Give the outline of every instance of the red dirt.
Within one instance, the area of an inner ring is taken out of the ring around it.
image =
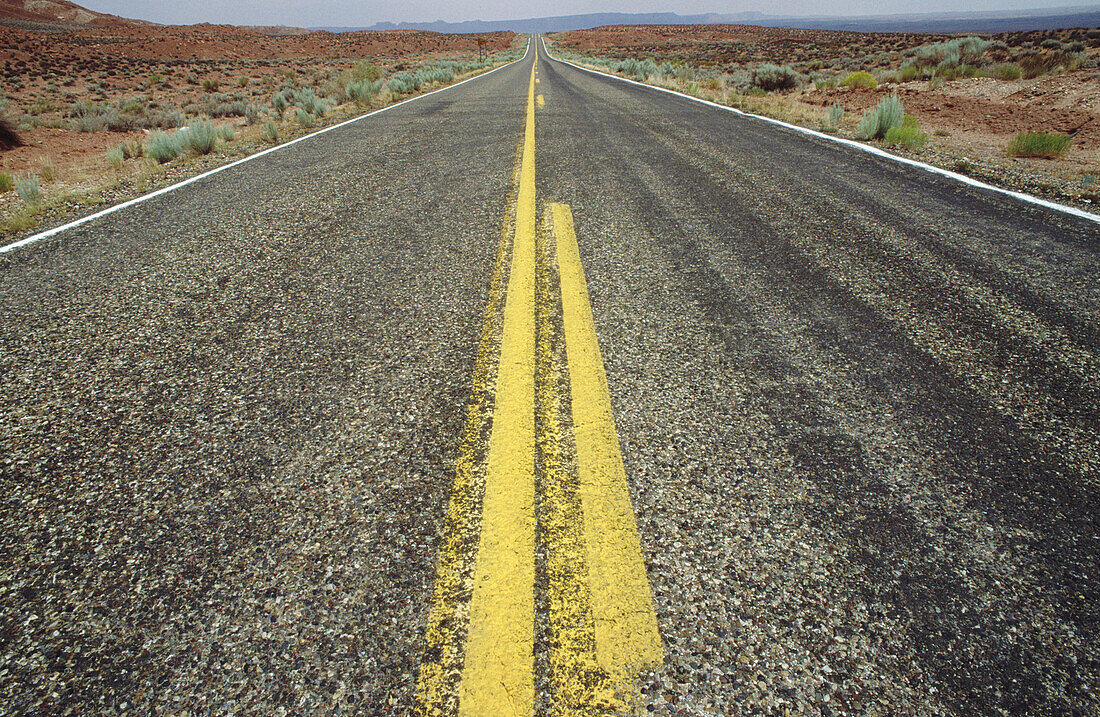
[[[508,50],[517,36],[511,32],[451,35],[422,31],[395,31],[339,33],[309,31],[298,28],[240,27],[220,25],[164,26],[95,13],[63,0],[0,0],[0,111],[9,125],[16,126],[24,146],[0,149],[0,172],[56,176],[44,184],[43,195],[95,184],[94,177],[116,171],[108,166],[105,153],[131,138],[145,138],[146,130],[77,132],[73,112],[78,103],[118,108],[125,103],[138,107],[146,119],[181,111],[189,121],[217,106],[244,103],[271,114],[271,95],[282,88],[314,88],[319,96],[329,92],[340,73],[364,59],[390,72],[413,68],[439,58],[472,60],[479,55],[478,39],[488,40],[484,51],[490,54]],[[0,215],[20,206],[14,192],[0,193]],[[256,128],[243,129],[244,119],[233,116],[215,122],[240,126],[242,135],[259,135]],[[123,171],[136,172],[141,168],[131,161]]]
[[[1003,43],[997,57],[985,58],[990,62],[1015,61],[1023,53],[1040,51],[1047,39],[1080,42],[1088,53],[1082,69],[1061,71],[1026,80],[1013,81],[982,78],[947,80],[932,90],[926,80],[882,85],[873,91],[843,88],[816,90],[812,81],[789,99],[823,108],[837,101],[854,117],[896,91],[908,113],[918,118],[926,132],[939,131],[934,143],[984,157],[1003,157],[1008,142],[1019,132],[1056,131],[1074,135],[1072,150],[1057,165],[1061,169],[1082,170],[1094,168],[1100,148],[1100,70],[1096,66],[1100,51],[1100,31],[1079,29],[1005,33],[982,36]],[[696,68],[710,68],[711,74],[742,73],[764,62],[790,66],[808,78],[841,78],[853,70],[895,71],[915,55],[915,48],[956,36],[937,34],[844,32],[731,25],[694,26],[612,26],[553,34],[555,46],[605,57],[680,62]]]
[[[948,83],[936,90],[927,90],[923,81],[883,87],[873,90],[845,88],[811,92],[801,99],[807,103],[826,107],[837,101],[849,112],[863,112],[891,93],[897,93],[907,113],[917,117],[926,128],[950,128],[955,131],[1011,136],[1020,132],[1061,132],[1075,135],[1074,146],[1088,150],[1100,148],[1100,73],[1095,70],[1078,70],[1015,83],[1021,87],[1002,96],[991,92],[982,92],[983,87],[1007,84],[990,78],[976,78]]]

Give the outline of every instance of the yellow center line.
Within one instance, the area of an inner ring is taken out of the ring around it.
[[[535,444],[534,406],[535,284],[534,276],[536,219],[534,133],[534,64],[529,83],[524,147],[522,156],[511,268],[505,304],[499,371],[488,455],[480,540],[470,607],[468,637],[459,698],[459,715],[474,717],[489,715],[531,715],[534,704],[533,653],[534,628],[535,528],[534,500]]]
[[[663,651],[618,442],[604,367],[600,352],[570,208],[560,203],[551,206],[558,258],[562,296],[562,312],[570,380],[570,390],[586,548],[591,606],[595,624],[597,661],[616,684],[626,686],[633,682],[641,670],[661,664]]]

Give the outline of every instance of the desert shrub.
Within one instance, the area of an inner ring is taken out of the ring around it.
[[[154,132],[149,138],[145,151],[147,155],[159,163],[164,164],[180,156],[183,151],[182,132]]]
[[[388,81],[386,86],[393,94],[405,94],[414,90],[402,79],[395,76]]]
[[[148,87],[154,87],[161,84],[165,81],[165,77],[158,73],[154,73],[149,75],[146,83]]]
[[[969,78],[981,76],[985,74],[981,69],[974,65],[968,64],[958,64],[960,65],[950,67],[936,68],[945,79]]]
[[[14,184],[16,192],[27,206],[37,206],[41,201],[41,197],[38,177],[33,173],[14,177]]]
[[[863,116],[855,132],[856,138],[865,140],[884,137],[889,129],[902,126],[904,118],[904,110],[901,102],[895,94],[882,99],[875,107],[868,110]]]
[[[919,68],[913,64],[907,64],[902,66],[898,73],[898,80],[902,82],[906,82],[914,80],[918,78],[920,74]]]
[[[874,76],[869,72],[860,70],[849,74],[841,81],[840,86],[872,89],[877,88],[878,83]]]
[[[920,130],[918,126],[908,126],[904,125],[899,127],[891,127],[885,133],[885,142],[889,145],[893,145],[902,146],[908,149],[913,150],[919,149],[924,146],[928,139],[928,135]]]
[[[12,190],[14,187],[14,180],[11,174],[4,172],[0,172],[0,193],[5,193]]]
[[[1068,151],[1072,140],[1068,135],[1060,133],[1032,132],[1032,133],[1019,133],[1010,143],[1007,150],[1011,156],[1048,158],[1053,159],[1060,157]]]
[[[383,74],[381,69],[368,61],[364,60],[357,63],[348,71],[349,77],[349,82],[360,82],[365,81],[372,82],[376,82],[380,80]]]
[[[845,111],[843,107],[838,102],[834,102],[830,109],[826,119],[826,126],[835,129],[844,115]]]
[[[648,59],[640,61],[634,58],[628,58],[612,65],[608,68],[614,71],[629,76],[631,76],[640,81],[644,81],[658,72],[658,68],[656,64],[652,59]]]
[[[172,109],[159,113],[150,119],[149,126],[167,129],[183,127],[186,123],[186,118],[183,113],[176,109]]]
[[[54,104],[47,99],[39,96],[27,111],[27,113],[33,116],[54,112],[58,109]]]
[[[141,128],[144,124],[138,116],[120,111],[116,108],[111,108],[106,115],[106,127],[109,131],[124,132]]]
[[[415,74],[407,71],[403,71],[397,73],[393,76],[388,84],[392,92],[400,92],[393,89],[394,85],[405,87],[404,93],[413,92],[419,89],[419,85]]]
[[[248,86],[250,81],[248,77],[242,77],[238,79],[237,87],[243,88]]]
[[[1037,53],[1024,55],[1019,61],[1019,64],[1024,78],[1031,79],[1051,72],[1058,64],[1056,57],[1052,55]]]
[[[769,63],[762,63],[754,70],[752,84],[766,91],[771,91],[792,89],[799,84],[799,75],[789,65],[780,66]]]
[[[346,93],[351,100],[362,105],[369,105],[372,99],[381,89],[383,82],[382,80],[371,81],[366,80],[349,83],[346,89]]]
[[[125,155],[121,147],[117,147],[106,152],[106,158],[110,165],[117,171],[123,169],[125,162]]]
[[[249,103],[246,107],[245,114],[245,118],[248,125],[255,125],[259,119],[259,109],[253,104]]]
[[[312,88],[304,88],[295,92],[293,96],[294,103],[297,107],[314,116],[319,117],[324,117],[330,107],[325,101],[317,96]]]
[[[57,169],[56,165],[51,157],[47,156],[39,162],[37,166],[42,180],[45,182],[51,182],[55,180],[57,175]]]
[[[290,103],[284,93],[280,91],[273,94],[272,101],[272,106],[280,116],[284,113]]]
[[[204,79],[201,84],[203,90],[210,93],[216,92],[219,88],[220,84],[217,80],[209,79]]]
[[[232,142],[235,138],[235,131],[233,127],[228,124],[218,128],[217,134],[224,142]]]
[[[676,80],[687,81],[691,81],[695,79],[696,72],[693,67],[683,64],[676,64],[674,73]]]
[[[296,119],[299,125],[304,128],[312,127],[314,122],[314,118],[312,114],[302,109],[298,109],[296,115]]]
[[[815,88],[819,91],[834,89],[837,85],[837,81],[835,77],[831,77],[829,78],[819,79],[815,81]]]
[[[960,64],[980,64],[983,54],[990,45],[990,41],[974,36],[930,44],[917,48],[914,63],[919,67],[944,66],[954,66]]]
[[[237,117],[244,117],[248,109],[248,103],[242,100],[220,103],[213,107],[208,113],[212,118]]]
[[[218,134],[213,124],[206,120],[196,122],[181,132],[181,148],[198,155],[209,154],[215,147]]]
[[[1022,70],[1019,65],[1008,63],[1001,63],[991,67],[988,71],[989,75],[997,79],[1004,80],[1016,80],[1021,78],[1022,74]]]
[[[419,70],[416,74],[417,83],[422,86],[433,82],[442,83],[448,83],[454,80],[454,74],[452,70],[445,68],[433,67],[435,68],[426,68]]]
[[[262,134],[262,139],[266,142],[273,144],[277,144],[280,139],[278,129],[274,121],[268,120],[264,126]]]
[[[122,152],[124,159],[141,158],[144,154],[144,147],[140,141],[134,139],[121,143],[117,148]]]
[[[635,73],[636,78],[641,81],[645,81],[658,74],[658,67],[655,61],[651,58],[648,58],[638,63]]]
[[[70,109],[70,117],[75,118],[75,129],[79,132],[95,132],[107,130],[108,114],[107,108],[89,102],[78,102]]]

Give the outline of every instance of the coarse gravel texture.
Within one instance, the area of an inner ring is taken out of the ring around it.
[[[549,62],[541,74],[546,104],[537,124],[542,199],[571,203],[666,651],[666,666],[643,687],[654,714],[1096,714],[1100,708],[1100,660],[1097,510],[1100,296],[1097,225],[696,103]]]
[[[645,88],[591,75],[543,58],[535,136],[539,202],[563,201],[572,209],[666,654],[665,665],[642,684],[643,710],[653,714],[1098,714],[1100,663],[1097,508],[1099,303],[1097,225]],[[493,75],[317,137],[0,258],[0,712],[15,714],[389,714],[411,707],[439,543],[526,101],[530,57]]]

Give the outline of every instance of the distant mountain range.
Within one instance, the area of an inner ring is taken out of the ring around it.
[[[722,14],[678,15],[674,13],[598,13],[525,19],[521,20],[446,22],[380,23],[367,27],[317,27],[312,29],[336,32],[409,29],[434,31],[444,33],[480,33],[504,30],[520,32],[557,32],[611,25],[744,24],[761,26],[869,32],[1002,32],[1022,30],[1056,29],[1070,27],[1100,27],[1100,5],[1086,5],[1030,10],[983,12],[966,12],[854,16],[775,16],[757,12]]]

